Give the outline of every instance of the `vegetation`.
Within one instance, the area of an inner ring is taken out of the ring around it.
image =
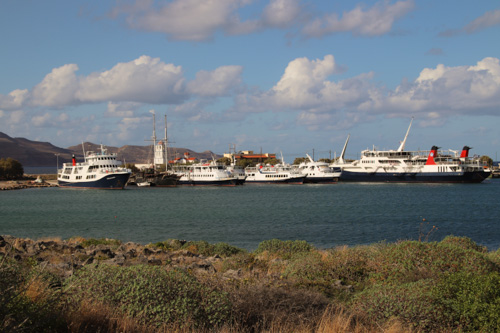
[[[293,164],[294,165],[299,165],[301,163],[308,161],[308,158],[302,157],[298,157],[294,159]]]
[[[493,159],[488,156],[484,155],[480,157],[480,161],[484,163],[489,167],[491,168],[493,164]]]
[[[219,158],[216,162],[220,164],[222,164],[228,166],[232,163],[231,159],[227,157],[221,157],[223,158]]]
[[[0,245],[0,331],[80,332],[95,331],[147,332],[168,331],[186,332],[199,331],[238,332],[283,331],[316,332],[420,332],[429,331],[464,332],[469,331],[492,332],[500,329],[500,250],[491,252],[466,237],[449,236],[439,242],[417,241],[403,241],[351,247],[346,246],[321,250],[302,240],[284,241],[276,239],[261,242],[255,251],[249,252],[224,243],[210,244],[206,242],[170,240],[148,245],[149,251],[163,251],[175,259],[182,255],[185,261],[196,255],[213,259],[214,270],[201,272],[186,266],[180,267],[171,261],[164,265],[140,264],[133,266],[120,266],[102,263],[83,266],[70,277],[51,274],[39,260],[11,260],[15,251],[8,251],[8,244]],[[85,248],[99,246],[120,246],[121,242],[107,239],[75,239],[70,240]]]
[[[140,171],[139,170],[136,166],[135,164],[131,163],[126,163],[124,168],[131,169],[132,173],[136,173]]]
[[[20,162],[11,158],[1,158],[0,161],[0,179],[7,180],[11,180],[20,179],[23,177],[24,171],[23,167]]]

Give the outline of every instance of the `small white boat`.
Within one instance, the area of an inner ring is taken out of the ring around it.
[[[206,185],[229,186],[235,186],[237,182],[233,174],[223,165],[212,162],[213,163],[202,163],[187,165],[173,166],[172,168],[173,172],[179,176],[178,185],[188,185],[197,186]]]
[[[255,167],[249,167],[245,168],[246,178],[245,183],[266,183],[270,184],[274,183],[299,184],[303,184],[305,176],[297,170],[288,165],[276,164],[278,165],[261,165],[259,164]]]
[[[332,183],[336,183],[341,175],[340,167],[336,170],[329,166],[328,162],[315,161],[306,153],[308,160],[299,164],[297,168],[302,174],[306,176],[304,182],[307,183],[319,183],[323,184]]]
[[[151,186],[151,183],[146,181],[144,182],[138,182],[137,185],[139,187],[147,187]]]

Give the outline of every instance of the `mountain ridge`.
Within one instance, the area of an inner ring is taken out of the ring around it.
[[[0,158],[12,158],[20,162],[23,166],[32,167],[38,167],[53,166],[58,162],[60,167],[64,162],[70,162],[73,154],[79,161],[83,160],[83,150],[82,145],[76,145],[65,148],[57,147],[49,142],[35,141],[24,138],[14,138],[4,133],[0,132]],[[146,146],[126,145],[121,147],[106,146],[109,152],[116,153],[122,162],[138,164],[145,164],[151,162],[153,157],[152,145]],[[219,158],[220,156],[210,151],[206,151],[199,153],[186,148],[174,148],[168,147],[168,158],[170,160],[176,157],[183,157],[184,153],[188,152],[190,157],[195,157],[199,159],[211,159],[212,157]],[[99,151],[100,145],[89,142],[86,142],[82,144],[86,151]]]

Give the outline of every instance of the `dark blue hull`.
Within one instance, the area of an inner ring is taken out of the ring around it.
[[[279,180],[277,179],[273,181],[271,180],[258,181],[250,180],[246,180],[246,183],[266,184],[303,184],[304,182],[304,178],[302,177],[300,178],[295,178],[291,179]]]
[[[120,174],[114,173],[97,180],[88,181],[72,182],[67,182],[62,180],[58,180],[59,187],[71,188],[90,189],[123,189],[127,182],[130,176],[130,173],[122,173]]]
[[[304,183],[323,184],[330,184],[337,183],[338,179],[339,178],[327,177],[307,177],[304,179]]]
[[[461,173],[366,173],[350,172],[343,170],[339,181],[350,182],[386,182],[419,183],[479,183],[486,179],[492,172],[486,171],[476,171]]]

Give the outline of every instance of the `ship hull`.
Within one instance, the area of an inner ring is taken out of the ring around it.
[[[332,184],[337,183],[338,179],[337,177],[311,177],[307,176],[304,180],[304,183],[321,184]]]
[[[177,184],[179,185],[194,186],[236,186],[236,180],[232,179],[228,179],[230,180],[221,180],[217,181],[209,180],[205,181],[201,180],[192,181],[194,180],[179,180]]]
[[[130,176],[130,173],[112,173],[114,174],[107,175],[99,179],[88,181],[69,182],[62,180],[58,180],[59,187],[68,188],[93,189],[124,189],[125,186]]]
[[[491,173],[487,171],[479,171],[450,173],[430,173],[432,172],[424,173],[376,173],[354,172],[343,170],[339,181],[348,182],[390,182],[413,183],[479,183],[485,180]]]
[[[302,177],[298,177],[300,178],[295,178],[280,180],[249,180],[247,177],[246,183],[266,184],[299,184],[299,185],[304,183],[304,178]]]

